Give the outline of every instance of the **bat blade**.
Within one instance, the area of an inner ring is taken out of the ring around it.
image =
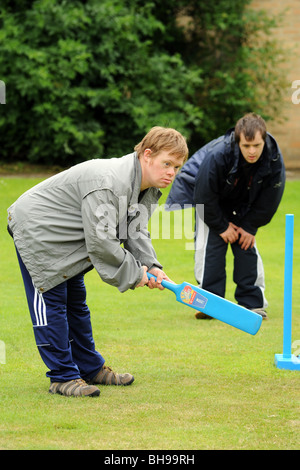
[[[262,321],[262,316],[232,302],[191,284],[186,282],[179,284],[174,284],[171,282],[163,280],[162,282],[162,286],[174,292],[176,296],[176,300],[192,308],[199,310],[208,315],[225,323],[252,335],[256,334],[260,328]],[[147,273],[149,280],[152,276],[156,279],[154,275]]]

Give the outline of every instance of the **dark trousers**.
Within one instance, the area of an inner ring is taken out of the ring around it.
[[[222,297],[225,297],[226,281],[226,255],[228,246],[219,235],[209,229],[207,225],[198,220],[197,224],[196,237],[195,264],[195,276],[199,286],[206,290]],[[265,289],[263,264],[259,253],[256,246],[243,251],[237,241],[230,245],[234,256],[233,279],[236,284],[235,297],[238,304],[250,309],[267,307],[267,302],[264,295],[264,289]]]
[[[80,274],[64,282],[42,294],[34,287],[32,280],[18,252],[17,252],[33,327],[36,344],[42,359],[49,370],[46,374],[52,382],[62,382],[80,378],[85,380],[92,379],[98,372],[104,364],[104,359],[95,349],[90,318],[90,312],[86,302],[86,290],[84,282],[84,275]]]

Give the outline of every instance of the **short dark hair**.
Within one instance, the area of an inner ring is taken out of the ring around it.
[[[266,140],[267,131],[266,128],[266,124],[264,120],[261,116],[254,113],[248,113],[238,120],[235,127],[235,141],[239,144],[241,132],[243,133],[247,141],[254,140],[257,131],[259,131],[264,141]]]

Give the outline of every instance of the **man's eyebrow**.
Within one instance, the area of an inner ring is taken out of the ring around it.
[[[252,144],[246,143],[241,145],[248,146],[252,145],[256,146],[261,145],[261,142],[256,144]]]

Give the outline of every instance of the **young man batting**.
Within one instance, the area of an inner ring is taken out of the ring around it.
[[[105,360],[95,348],[84,280],[84,274],[95,267],[103,281],[117,288],[122,292],[147,285],[151,288],[163,289],[161,281],[168,278],[157,258],[146,227],[154,206],[161,195],[159,188],[164,188],[171,184],[177,172],[187,158],[188,150],[185,138],[172,128],[153,127],[135,148],[135,152],[119,158],[88,160],[45,180],[24,193],[8,210],[8,230],[13,237],[22,274],[37,347],[42,359],[49,370],[46,374],[50,379],[50,392],[70,396],[98,396],[100,391],[97,385],[130,385],[135,378],[129,373],[117,374],[104,364]],[[157,280],[148,280],[147,271],[157,275]],[[139,208],[143,208],[143,217],[139,217]],[[138,224],[133,223],[138,217]]]

